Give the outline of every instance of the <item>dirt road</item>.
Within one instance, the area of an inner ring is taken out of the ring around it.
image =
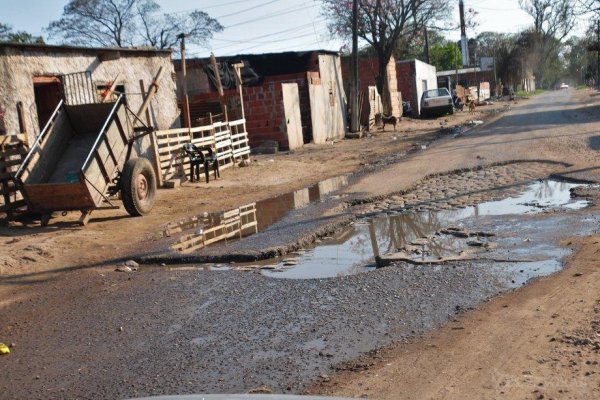
[[[600,236],[593,236],[582,240],[567,241],[581,250],[568,260],[568,268],[555,275],[538,280],[522,290],[499,296],[477,310],[455,318],[439,330],[407,343],[380,350],[376,357],[364,357],[363,364],[371,366],[365,371],[341,375],[313,390],[325,394],[354,396],[365,394],[375,399],[600,399],[600,294],[598,290],[600,279]]]
[[[281,162],[286,173],[271,174],[263,194],[306,184],[312,177],[353,170],[361,164],[373,163],[391,150],[403,153],[413,146],[414,139],[400,140],[397,134],[385,134],[372,149],[359,142],[343,142],[329,149],[312,147],[288,156],[288,160],[261,158],[255,170],[251,167],[226,180],[238,183],[229,189],[211,186],[193,205],[161,199],[159,216],[139,227],[127,225],[130,220],[97,221],[86,231],[63,224],[29,237],[24,227],[6,229],[7,235],[19,238],[9,246],[39,246],[30,251],[56,273],[34,272],[2,276],[0,340],[14,344],[11,354],[0,359],[4,372],[0,388],[3,398],[119,398],[142,395],[205,392],[242,392],[265,385],[275,392],[303,392],[320,378],[330,384],[314,390],[386,398],[448,397],[473,392],[483,398],[498,398],[502,391],[524,397],[554,394],[540,391],[551,382],[572,380],[572,370],[586,383],[571,387],[556,385],[556,390],[569,390],[573,398],[597,398],[597,314],[596,238],[567,239],[579,224],[593,228],[599,207],[568,214],[569,222],[559,234],[582,250],[572,260],[573,267],[495,300],[476,311],[462,314],[510,287],[512,276],[495,275],[492,270],[463,261],[426,269],[404,264],[346,277],[309,280],[276,280],[259,274],[151,267],[130,274],[114,272],[114,265],[94,267],[91,262],[135,253],[142,239],[127,241],[135,230],[137,238],[150,233],[169,218],[242,204],[258,197],[248,189],[256,186],[261,173]],[[356,175],[358,180],[346,188],[351,199],[379,197],[406,190],[427,175],[518,159],[567,162],[578,176],[596,177],[600,160],[597,153],[598,107],[585,106],[596,99],[587,92],[552,92],[523,104],[491,124],[457,137],[451,135],[397,162]],[[566,171],[562,164],[540,162],[528,172],[528,164],[505,167],[500,177],[482,170],[492,186],[510,185],[526,176],[528,180]],[[561,214],[539,216],[547,224],[562,224]],[[464,190],[473,195],[473,183],[449,176],[447,183],[464,182]],[[343,366],[363,373],[333,376]],[[329,172],[327,158],[335,158],[338,169]],[[61,254],[69,250],[83,252],[78,259]],[[459,185],[451,187],[458,197],[465,194]],[[388,347],[405,339],[413,342],[392,348]],[[415,340],[445,323],[447,327]],[[428,199],[448,195],[430,191]],[[61,266],[75,266],[72,272],[59,271]],[[180,200],[190,200],[189,187]],[[406,193],[416,199],[424,193]],[[282,181],[289,168],[295,171]]]
[[[598,151],[598,97],[590,97],[590,92],[557,91],[546,93],[523,105],[516,108],[496,121],[476,130],[477,135],[468,134],[457,138],[448,138],[435,144],[426,151],[415,155],[408,160],[399,164],[391,165],[386,169],[369,176],[346,190],[350,192],[368,193],[374,196],[387,194],[392,191],[410,187],[415,182],[430,174],[434,174],[456,169],[467,168],[513,160],[553,160],[574,164],[569,170],[576,171],[582,170],[582,177],[587,174],[598,177],[600,170],[600,155]]]

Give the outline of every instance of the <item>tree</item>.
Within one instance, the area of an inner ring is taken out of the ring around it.
[[[536,65],[535,72],[536,79],[542,87],[547,87],[553,79],[546,79],[546,74],[554,74],[554,70],[557,64],[556,59],[563,41],[569,34],[575,25],[577,13],[577,3],[571,0],[519,0],[520,7],[533,18],[534,22],[532,29],[529,33],[530,51],[525,61],[532,65]]]
[[[435,66],[438,71],[449,70],[463,67],[460,47],[455,43],[447,41],[445,44],[435,44],[430,47],[431,64]]]
[[[377,87],[381,94],[385,114],[391,114],[391,101],[388,88],[387,65],[398,44],[409,42],[411,37],[422,30],[430,21],[442,20],[448,11],[447,1],[442,0],[358,0],[358,36],[367,42],[372,48],[377,56],[378,62],[378,72]],[[323,13],[328,18],[330,30],[334,35],[344,38],[350,38],[352,31],[352,0],[323,0]]]
[[[62,17],[58,20],[51,22],[47,29],[50,37],[57,38],[65,43],[81,45],[115,46],[121,47],[134,46],[146,46],[162,49],[174,46],[177,42],[176,36],[180,33],[187,33],[191,43],[204,44],[210,39],[215,32],[221,32],[223,28],[216,19],[212,18],[206,13],[199,10],[195,10],[187,14],[177,13],[170,14],[161,12],[160,6],[154,0],[70,0],[64,8]]]
[[[157,48],[169,48],[173,47],[177,44],[178,40],[177,36],[182,32],[182,28],[185,28],[183,32],[187,35],[189,41],[193,43],[204,45],[208,39],[212,37],[212,33],[222,31],[223,28],[216,19],[212,18],[206,13],[202,11],[195,10],[188,14],[159,14],[160,6],[152,1],[147,1],[142,4],[138,5],[138,11],[143,28],[142,35],[148,45]]]
[[[6,24],[0,23],[0,42],[27,43],[44,44],[44,39],[40,36],[35,36],[25,31],[14,31],[10,25]]]

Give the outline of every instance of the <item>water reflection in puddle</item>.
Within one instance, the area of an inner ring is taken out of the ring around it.
[[[214,243],[235,240],[254,234],[265,229],[282,218],[292,210],[304,208],[313,203],[321,202],[336,197],[332,194],[348,184],[348,176],[338,176],[320,182],[310,187],[249,204],[239,208],[219,213],[206,213],[170,224],[162,232],[163,237],[172,237],[176,235],[180,235],[172,246],[173,250],[184,253],[192,253]]]
[[[523,187],[522,193],[518,196],[501,200],[482,203],[476,206],[462,209],[413,213],[408,214],[390,213],[357,222],[333,237],[324,239],[313,248],[301,252],[283,260],[270,260],[268,264],[277,264],[275,269],[263,270],[263,274],[274,277],[298,279],[325,278],[364,272],[374,269],[375,256],[397,251],[397,249],[422,246],[422,251],[416,255],[426,261],[460,254],[466,250],[469,241],[451,234],[443,235],[433,235],[451,225],[485,216],[499,216],[540,212],[548,208],[558,208],[579,209],[588,205],[587,200],[573,200],[570,196],[570,189],[580,185],[551,180],[546,180]],[[548,274],[560,267],[560,261],[552,258],[547,266],[537,264],[534,269],[527,268],[528,274]],[[476,238],[484,244],[487,238]],[[428,237],[427,241],[419,240]]]

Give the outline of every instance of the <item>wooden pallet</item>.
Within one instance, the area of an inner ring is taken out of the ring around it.
[[[13,178],[20,165],[27,154],[28,150],[24,135],[5,135],[0,137],[0,212],[6,214],[9,219],[20,209],[26,207],[26,203],[24,198],[18,189]]]
[[[229,125],[231,133],[231,138],[232,156],[235,162],[238,162],[244,159],[249,158],[250,152],[248,134],[246,130],[246,119],[242,119],[238,120],[229,122]]]
[[[183,151],[183,145],[190,142],[199,147],[204,146],[212,146],[216,151],[220,169],[226,169],[242,159],[249,157],[250,151],[249,143],[245,125],[245,119],[229,122],[214,122],[208,125],[191,128],[184,128],[156,131],[156,137],[158,160],[163,181],[190,177],[190,164],[189,160]],[[200,179],[205,179],[202,171]]]
[[[184,224],[187,229],[194,229],[193,233],[183,235],[172,247],[173,250],[184,253],[190,253],[201,249],[211,244],[232,239],[240,239],[249,234],[258,232],[258,224],[256,212],[256,203],[252,203],[242,207],[224,212],[212,223],[208,217],[200,217],[193,219],[193,224]],[[171,234],[177,233],[182,228],[174,227],[170,229]]]

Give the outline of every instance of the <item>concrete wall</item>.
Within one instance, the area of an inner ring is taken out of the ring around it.
[[[419,116],[421,112],[420,102],[422,95],[425,90],[423,83],[425,80],[427,88],[427,90],[433,89],[437,89],[437,77],[436,70],[435,66],[433,66],[418,60],[414,60],[415,65],[415,69],[416,95],[417,102],[418,108],[417,107]]]
[[[311,114],[313,139],[314,143],[324,143],[329,140],[341,139],[345,137],[346,131],[346,113],[347,101],[343,86],[341,66],[339,56],[329,55],[319,55],[319,68],[320,80],[312,79],[309,83],[310,106]]]
[[[160,87],[152,103],[153,116],[160,130],[179,126],[179,111],[177,105],[175,84],[172,78],[173,69],[170,52],[144,51],[110,51],[99,49],[68,49],[56,47],[0,45],[0,112],[4,111],[4,121],[0,127],[7,134],[17,134],[19,127],[16,105],[20,100],[24,105],[25,126],[31,143],[40,131],[39,127],[34,92],[33,76],[54,76],[91,70],[95,85],[104,85],[121,73],[118,85],[124,85],[128,104],[132,110],[137,111],[142,103],[139,80],[143,80],[147,89],[160,67],[164,66],[164,73],[160,82]],[[147,149],[148,139],[138,150],[149,155]]]
[[[426,81],[427,90],[438,88],[437,81],[436,68],[433,66],[418,60],[407,60],[403,61],[399,61],[396,66],[398,86],[404,100],[410,102],[414,114],[420,115],[420,103],[421,97],[424,91],[424,86],[423,81]]]

